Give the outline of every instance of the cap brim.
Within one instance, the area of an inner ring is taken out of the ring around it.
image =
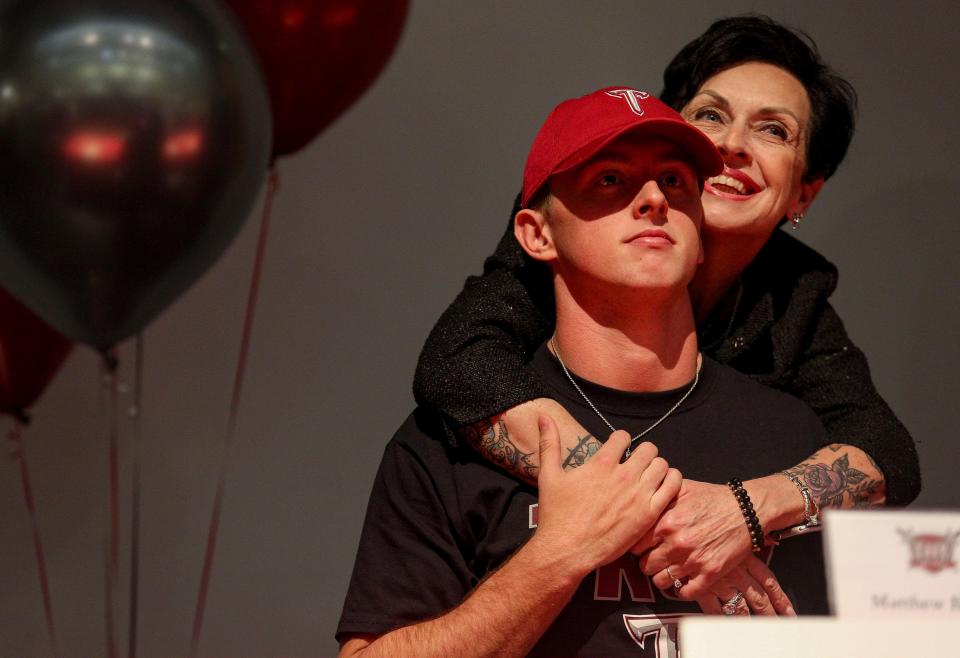
[[[639,122],[635,122],[615,129],[583,146],[565,159],[554,169],[551,176],[574,168],[584,163],[609,144],[628,133],[647,134],[663,138],[679,145],[692,157],[697,175],[704,179],[722,173],[724,165],[722,158],[712,141],[698,129],[683,121],[666,118],[649,118]]]

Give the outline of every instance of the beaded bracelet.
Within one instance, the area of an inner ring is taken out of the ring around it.
[[[748,494],[739,478],[732,478],[726,483],[733,493],[737,501],[746,523],[748,531],[750,534],[753,552],[757,553],[761,551],[764,545],[764,534],[760,523]]]

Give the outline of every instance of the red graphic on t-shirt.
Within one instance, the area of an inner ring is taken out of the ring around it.
[[[623,585],[625,582],[633,602],[655,602],[655,597],[651,581],[640,569],[636,558],[629,553],[612,562],[595,570],[595,579],[594,600],[621,600]]]
[[[641,656],[651,656],[657,658],[678,658],[680,655],[678,635],[678,623],[681,618],[690,615],[682,614],[651,614],[645,615],[623,614],[623,621],[630,636],[643,652]]]

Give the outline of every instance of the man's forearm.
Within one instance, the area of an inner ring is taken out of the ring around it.
[[[340,657],[375,658],[483,657],[522,656],[528,653],[571,598],[585,574],[568,556],[557,555],[539,542],[535,536],[498,570],[480,584],[460,605],[435,619],[400,628],[373,639],[353,638],[342,644]]]

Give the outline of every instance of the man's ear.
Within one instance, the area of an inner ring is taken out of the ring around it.
[[[555,260],[557,256],[549,224],[544,213],[540,211],[531,209],[522,209],[514,217],[514,232],[516,240],[531,258],[542,261],[550,261]]]

